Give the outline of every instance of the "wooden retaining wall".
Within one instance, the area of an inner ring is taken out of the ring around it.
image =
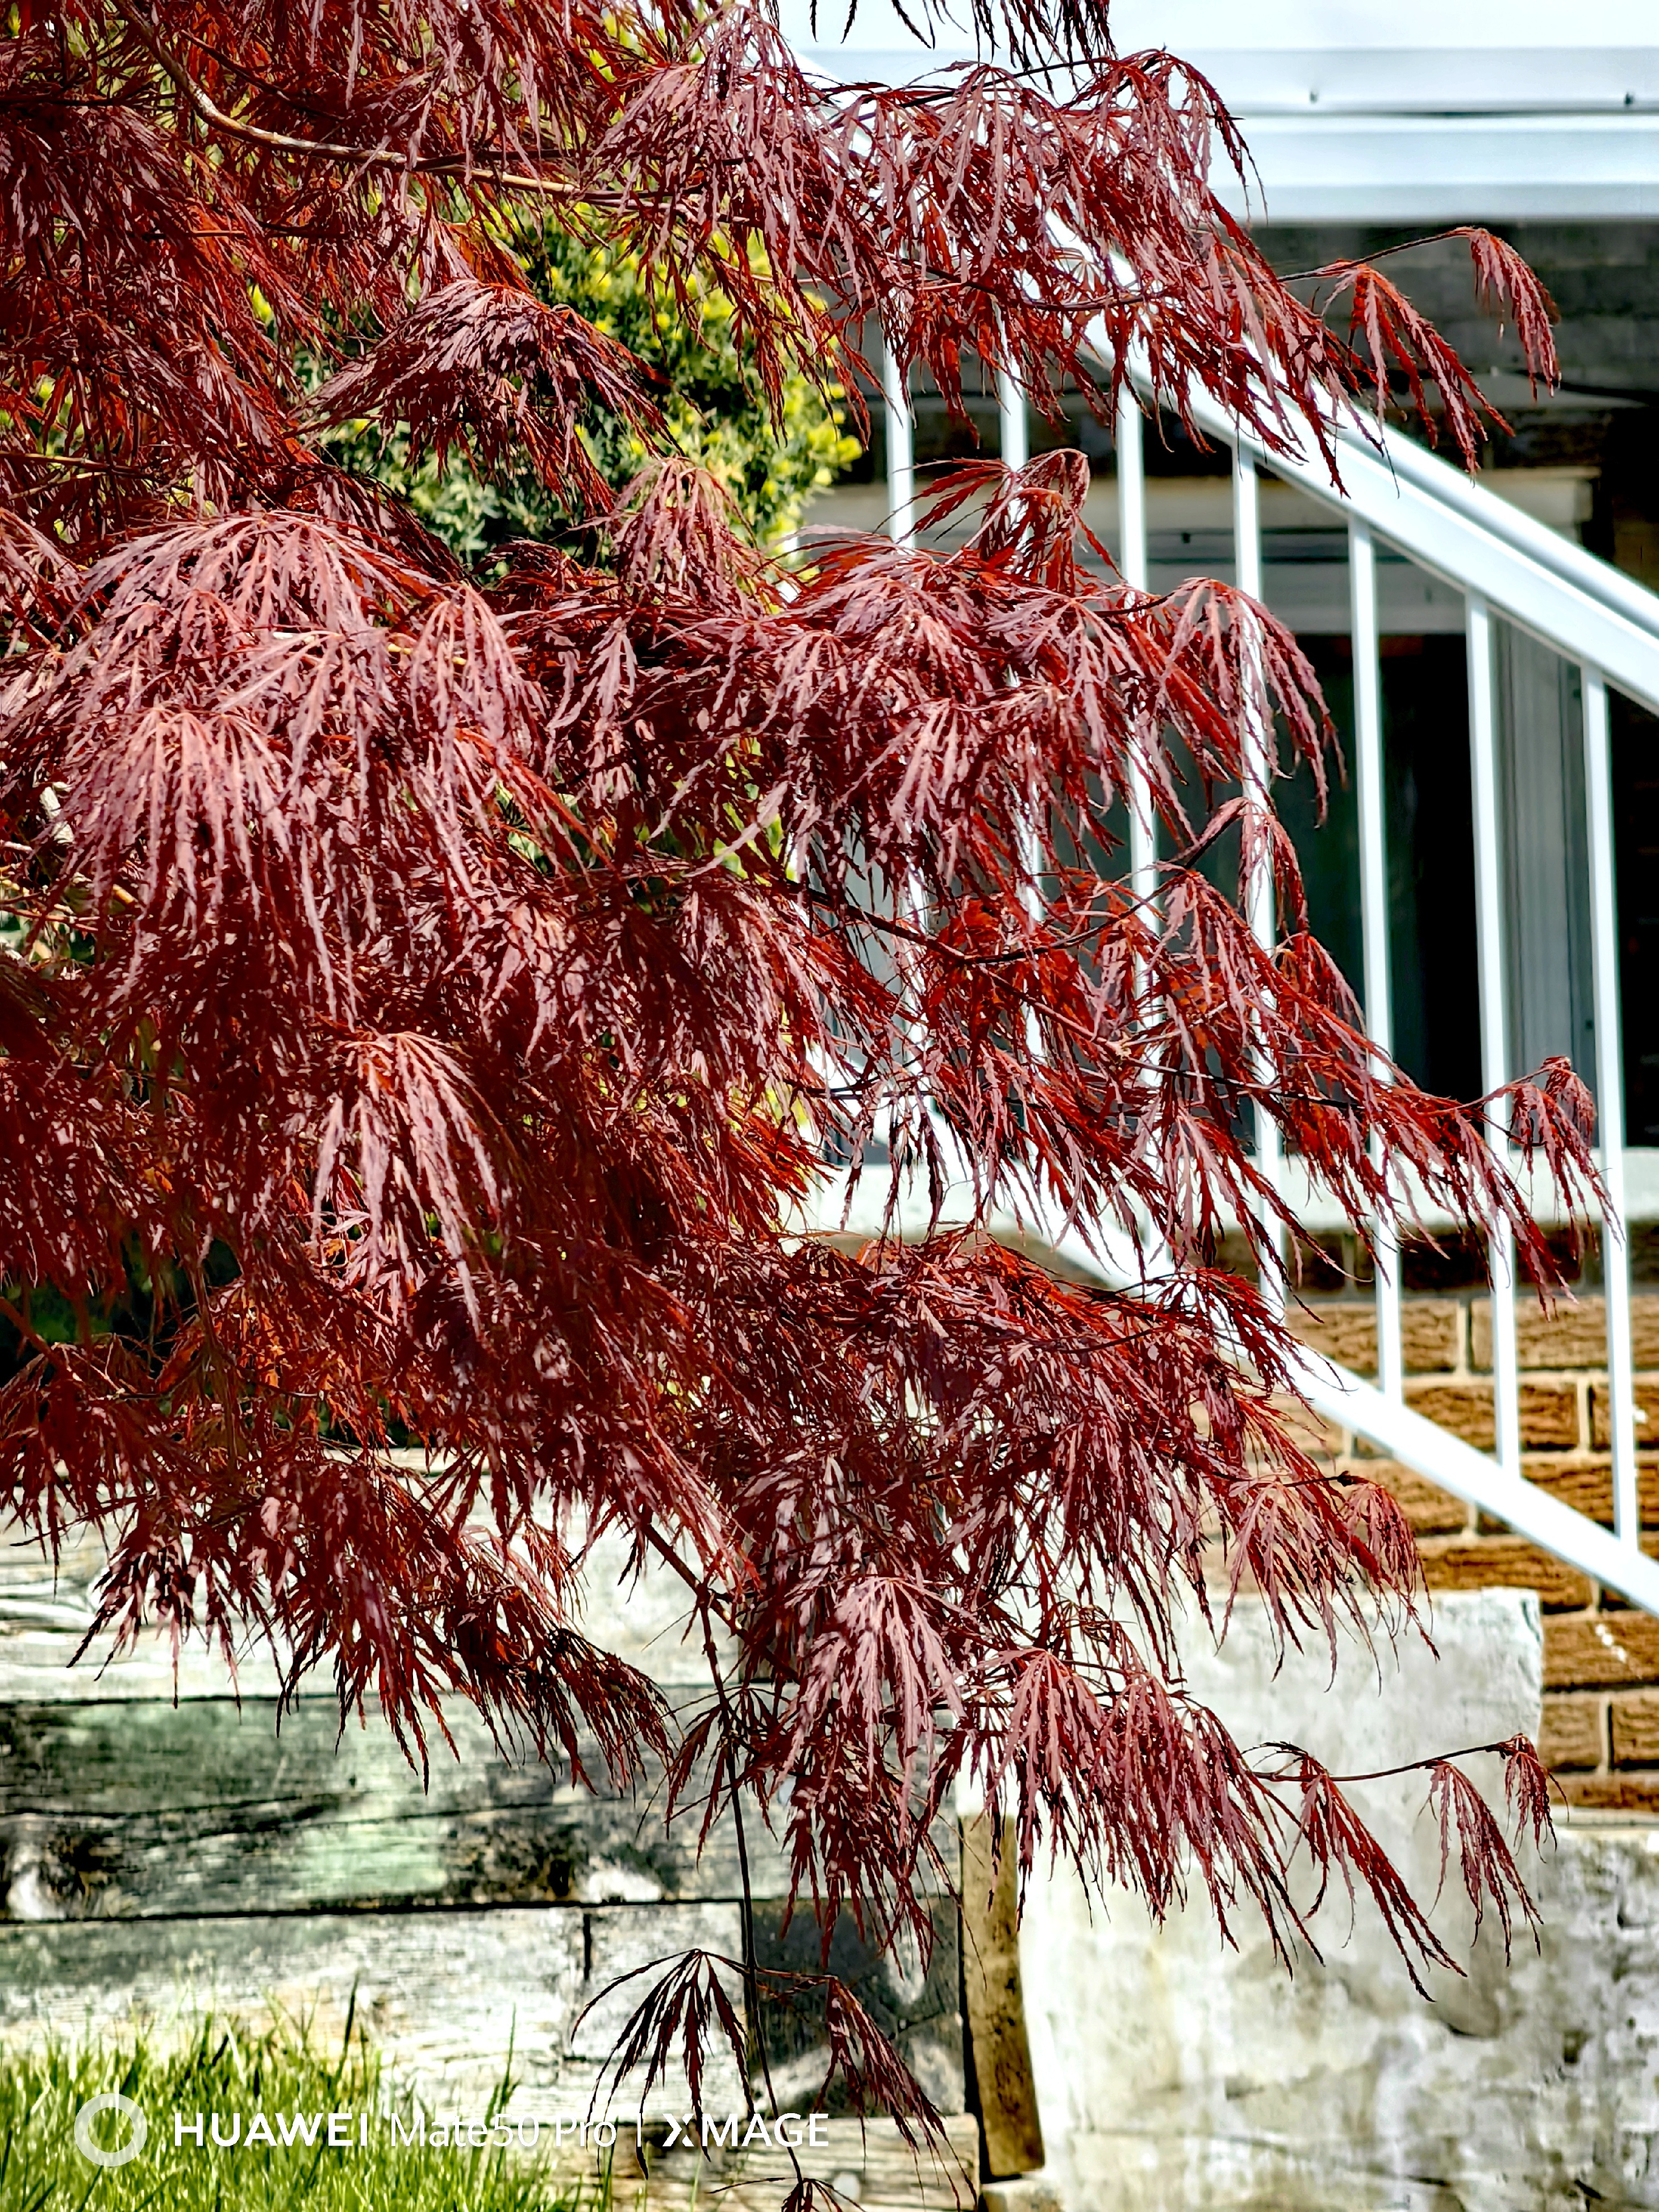
[[[514,2110],[549,2118],[586,2111],[617,2031],[647,1984],[605,1993],[621,1974],[693,1945],[731,1957],[739,1953],[737,1853],[728,1823],[697,1853],[693,1832],[665,1831],[658,1792],[593,1796],[533,1760],[504,1761],[468,1712],[451,1715],[459,1757],[435,1745],[426,1789],[379,1722],[341,1731],[332,1699],[307,1697],[278,1724],[270,1662],[251,1654],[238,1679],[199,1650],[172,1659],[154,1642],[99,1670],[91,1658],[71,1668],[102,1555],[86,1546],[65,1557],[58,1577],[16,1540],[0,1544],[0,2044],[143,2031],[162,2039],[191,2034],[204,2008],[262,2021],[281,2015],[337,2037],[352,2007],[381,2049],[389,2076],[434,2109],[478,2112],[511,2063]],[[970,2203],[976,2189],[978,2127],[966,2113],[959,1933],[954,1903],[939,1897],[930,1964],[881,1959],[839,1930],[831,1962],[888,2031],[951,2122],[955,2175],[920,2172],[890,2124],[831,2117],[829,2144],[803,2160],[876,2204]],[[679,1703],[702,1690],[666,1589],[610,1589],[594,1575],[588,1632],[645,1668]],[[818,1939],[804,1917],[784,1932],[782,1855],[750,1838],[763,1960],[815,1966]],[[809,2109],[826,2069],[821,2035],[809,2012],[768,2014],[779,2102]],[[667,2203],[694,2187],[692,2166],[671,2154],[658,2160],[653,2200]],[[715,2111],[742,2106],[735,2067],[725,2058],[704,2095]],[[648,2117],[684,2110],[684,2081],[669,2081],[647,2100]],[[779,2200],[769,2170],[738,2191],[738,2204]]]

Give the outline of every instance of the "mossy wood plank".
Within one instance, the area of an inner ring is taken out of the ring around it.
[[[331,1701],[304,1701],[276,1723],[274,1700],[193,1700],[176,1707],[157,1702],[0,1706],[0,1827],[5,1917],[40,1919],[312,1911],[347,1906],[720,1899],[738,1893],[738,1863],[729,1822],[719,1824],[699,1855],[696,1814],[665,1829],[659,1776],[624,1796],[605,1788],[603,1764],[591,1747],[586,1763],[602,1785],[593,1792],[532,1759],[512,1764],[500,1757],[479,1723],[457,1717],[459,1757],[435,1745],[426,1788],[379,1722],[341,1734]],[[762,1894],[784,1893],[782,1855],[755,1837],[750,1860]]]
[[[699,1851],[697,1808],[666,1827],[660,1776],[650,1771],[635,1792],[619,1795],[605,1785],[603,1761],[590,1746],[584,1762],[600,1786],[592,1791],[537,1761],[503,1759],[477,1719],[459,1714],[453,1722],[459,1756],[434,1745],[426,1787],[379,1721],[341,1733],[331,1700],[303,1700],[277,1723],[274,1699],[193,1699],[175,1706],[158,1700],[0,1705],[0,1919],[109,1918],[436,1905],[717,1900],[739,1894],[739,1869],[730,1820],[720,1820]],[[749,1857],[757,1896],[776,1899],[788,1892],[783,1850],[751,1820]]]

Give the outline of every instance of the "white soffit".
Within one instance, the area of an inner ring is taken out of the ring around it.
[[[1218,191],[1235,212],[1278,222],[1333,222],[1428,224],[1460,221],[1627,219],[1659,216],[1659,113],[1457,115],[1367,114],[1288,116],[1239,110],[1242,128],[1257,172],[1248,194],[1230,175],[1217,172]]]
[[[1166,46],[1206,75],[1241,121],[1256,168],[1247,210],[1258,220],[1430,223],[1459,220],[1659,218],[1659,15],[1649,0],[1595,0],[1570,16],[1540,0],[1401,0],[1386,10],[1346,0],[1260,0],[1247,11],[1234,0],[1117,0],[1111,23],[1121,53]],[[807,0],[784,0],[784,27],[809,67],[839,78],[896,82],[973,57],[972,40],[943,24],[931,50],[908,33],[887,0],[863,0],[844,39],[845,8],[827,0],[813,33]],[[1222,186],[1237,212],[1246,210],[1243,191]]]

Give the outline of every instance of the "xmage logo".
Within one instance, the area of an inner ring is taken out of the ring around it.
[[[97,2094],[79,2106],[74,2126],[74,2139],[77,2150],[88,2162],[99,2166],[112,2168],[123,2166],[141,2152],[148,2136],[148,2123],[142,2108],[130,2098],[113,2091]],[[94,2122],[106,2112],[118,2112],[131,2122],[131,2133],[124,2144],[113,2148],[100,2145],[94,2134]]]

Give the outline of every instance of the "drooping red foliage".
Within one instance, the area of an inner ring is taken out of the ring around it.
[[[330,1669],[345,1709],[374,1698],[417,1757],[447,1698],[471,1698],[503,1735],[629,1775],[665,1759],[692,1821],[738,1805],[783,1835],[803,1900],[926,1942],[935,1815],[963,1778],[1017,1822],[1023,1863],[1047,1847],[1167,1908],[1188,1881],[1292,1935],[1291,1858],[1369,1885],[1407,1946],[1437,1943],[1330,1776],[1249,1759],[1182,1683],[1175,1615],[1248,1583],[1285,1638],[1325,1637],[1413,1585],[1410,1535],[1384,1492],[1333,1485],[1297,1449],[1282,1409],[1288,1339],[1270,1301],[1213,1262],[1223,1226],[1242,1220],[1271,1268],[1279,1199],[1247,1142],[1259,1109],[1358,1223],[1411,1182],[1457,1217],[1510,1221],[1536,1274],[1553,1266],[1486,1133],[1506,1104],[1430,1099],[1369,1048],[1342,981],[1308,933],[1294,859],[1260,790],[1240,796],[1248,728],[1276,714],[1285,756],[1321,763],[1323,713],[1293,639],[1219,585],[1145,599],[1080,551],[1081,457],[967,474],[941,497],[978,524],[945,554],[857,540],[789,575],[738,538],[711,483],[665,454],[612,507],[582,448],[580,411],[595,400],[655,436],[650,379],[597,331],[530,295],[513,244],[529,210],[636,249],[671,294],[696,272],[726,289],[758,380],[851,377],[869,331],[957,398],[973,363],[1013,366],[1040,406],[1069,378],[1109,409],[1135,347],[1168,406],[1204,388],[1277,443],[1357,398],[1392,363],[1435,380],[1466,452],[1480,419],[1462,369],[1374,271],[1349,270],[1360,352],[1275,277],[1208,188],[1212,141],[1241,152],[1210,88],[1166,55],[1115,56],[1098,6],[1009,0],[1015,56],[1078,59],[1068,92],[988,68],[906,91],[815,85],[757,8],[447,0],[367,9],[356,0],[22,0],[0,55],[0,573],[8,628],[0,781],[10,937],[0,958],[0,1267],[17,1358],[0,1396],[0,1493],[46,1540],[88,1522],[112,1546],[102,1627],[271,1636],[290,1679]],[[363,417],[490,470],[526,459],[571,507],[571,535],[467,576],[406,508],[324,457],[322,431]],[[576,1629],[583,1547],[608,1528],[684,1585],[711,1666],[710,1704],[681,1735],[649,1685]],[[738,2024],[715,1962],[695,1954],[647,1994],[622,2053],[649,2067]],[[1066,1285],[985,1232],[1022,1206],[1143,1255],[1131,1292]],[[881,1165],[932,1231],[847,1248],[808,1218],[831,1164]],[[926,2103],[848,1990],[824,1983],[832,2056],[861,2094]],[[1224,825],[1278,880],[1281,938],[1268,952],[1193,860]],[[1566,1179],[1588,1175],[1583,1095],[1561,1071],[1516,1095],[1516,1129]],[[1155,910],[1128,894],[1114,811],[1139,770],[1176,849]],[[1442,1821],[1507,1925],[1514,1871],[1461,1784],[1443,1782]],[[1477,238],[1480,279],[1507,293],[1536,367],[1551,365],[1540,296],[1513,260]],[[78,1319],[70,1342],[40,1320],[44,1292]]]

